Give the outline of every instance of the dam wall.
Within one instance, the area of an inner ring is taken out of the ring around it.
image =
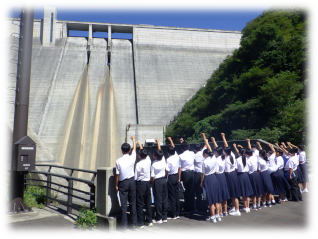
[[[240,45],[241,32],[208,29],[178,28],[158,26],[67,21],[57,20],[54,8],[45,9],[44,19],[34,19],[30,97],[29,112],[29,127],[37,144],[41,144],[46,153],[40,153],[39,162],[46,162],[44,155],[49,155],[47,161],[71,167],[95,170],[99,167],[114,166],[115,160],[121,156],[120,146],[126,139],[131,144],[130,136],[134,135],[142,144],[148,139],[158,139],[163,145],[165,128],[181,110],[184,104],[203,86],[220,63]],[[18,47],[18,38],[10,35],[19,32],[19,26],[12,24],[12,20],[19,24],[19,19],[8,19],[8,47]],[[15,76],[17,65],[13,62],[8,65],[9,73],[7,84],[8,88],[14,89],[16,84]],[[7,104],[7,113],[6,118],[11,131],[14,112],[14,104]],[[69,30],[88,31],[88,37],[69,37]],[[132,39],[117,39],[112,37],[112,33],[132,33]],[[93,38],[93,32],[108,32],[108,38]],[[15,90],[9,90],[7,96],[7,101],[13,103],[15,99]],[[10,50],[8,61],[18,58],[18,51]]]

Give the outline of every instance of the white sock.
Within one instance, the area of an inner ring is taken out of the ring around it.
[[[257,204],[258,207],[260,207],[260,204]]]
[[[239,212],[239,210],[235,210],[235,212]]]
[[[266,202],[269,204],[271,204],[271,201]]]
[[[215,216],[211,216],[211,219],[215,219],[216,217]]]
[[[216,214],[215,217],[219,217],[219,214]]]
[[[272,203],[275,203],[275,200],[272,200]]]
[[[253,204],[253,208],[256,208],[257,207],[256,204]]]

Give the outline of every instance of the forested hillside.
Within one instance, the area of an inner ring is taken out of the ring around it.
[[[189,142],[198,142],[202,140],[200,135],[201,131],[221,141],[220,133],[225,132],[227,140],[234,139],[239,140],[249,138],[259,138],[271,142],[290,141],[296,143],[306,143],[306,128],[308,124],[306,118],[308,101],[305,89],[308,81],[308,67],[306,61],[308,48],[308,38],[306,32],[307,21],[305,12],[298,10],[275,10],[271,9],[266,11],[260,16],[252,21],[247,23],[242,32],[241,44],[240,48],[234,51],[232,56],[227,57],[207,82],[206,86],[200,89],[194,97],[184,105],[181,114],[166,128],[166,137],[170,136],[175,140],[182,137]]]

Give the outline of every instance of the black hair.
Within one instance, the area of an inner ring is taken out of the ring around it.
[[[194,145],[194,150],[199,151],[200,151],[201,147],[200,143],[198,143]]]
[[[251,145],[252,148],[257,148],[257,144],[253,143]]]
[[[305,151],[305,149],[304,145],[298,145],[299,150],[301,151]]]
[[[268,160],[267,154],[265,150],[262,150],[258,153],[261,155],[265,161],[269,161]]]
[[[170,145],[167,150],[167,153],[170,155],[174,155],[175,153],[175,147],[174,147],[171,145]]]
[[[153,153],[154,156],[156,156],[157,160],[161,160],[163,158],[163,154],[164,155],[162,150],[156,149],[155,149]]]
[[[246,158],[245,154],[246,150],[244,149],[240,149],[239,151],[242,156],[242,161],[245,168],[246,165]]]
[[[299,151],[295,148],[290,148],[292,149],[287,149],[288,152],[291,153],[295,154]]]
[[[247,155],[252,156],[253,154],[253,150],[252,149],[248,149],[245,151],[245,155],[246,153]]]
[[[230,158],[230,159],[231,164],[234,164],[234,160],[232,155],[231,154],[231,148],[229,147],[225,147],[224,150]]]
[[[189,150],[190,147],[188,143],[186,142],[182,142],[181,147],[184,151]]]
[[[276,152],[279,152],[277,153],[283,154],[283,151],[281,149],[277,149]]]
[[[148,151],[145,149],[141,149],[140,148],[139,153],[141,159],[145,159],[148,155]]]
[[[127,143],[123,143],[121,147],[121,149],[124,153],[128,153],[130,150],[131,149],[129,144]]]
[[[223,155],[223,148],[222,147],[218,147],[214,149],[216,150],[215,151],[221,156],[222,160],[226,159],[225,158],[225,155]]]
[[[211,158],[213,155],[213,154],[209,149],[205,149],[203,152],[203,156],[204,154],[208,154]]]

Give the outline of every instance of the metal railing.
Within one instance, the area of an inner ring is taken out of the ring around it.
[[[41,167],[49,167],[48,171],[41,171],[33,170],[28,173],[35,174],[42,174],[46,176],[48,180],[34,179],[26,177],[25,180],[26,180],[25,185],[36,186],[43,187],[41,188],[46,188],[46,195],[41,195],[33,193],[34,194],[40,196],[46,197],[46,205],[50,205],[50,200],[55,201],[64,205],[67,207],[67,214],[72,214],[72,209],[79,210],[81,209],[73,204],[73,197],[90,203],[90,209],[92,210],[95,206],[95,186],[94,181],[98,171],[94,171],[74,168],[48,164],[37,164],[34,166]],[[74,171],[76,171],[93,174],[91,180],[87,180],[78,178],[72,176]],[[90,188],[90,192],[85,191],[77,189],[73,187],[73,182],[75,181],[87,184]],[[69,176],[50,172],[52,167],[60,168],[70,170]],[[67,202],[65,202],[52,196],[51,193],[52,190],[67,195]],[[62,178],[68,181],[68,186],[52,182],[52,176]],[[90,196],[90,198],[88,199],[74,195],[72,191],[76,191]],[[52,185],[54,185],[68,189],[67,192],[60,191],[59,189],[52,188]],[[31,182],[35,182],[37,181],[43,182],[47,184],[45,185],[31,184]]]

